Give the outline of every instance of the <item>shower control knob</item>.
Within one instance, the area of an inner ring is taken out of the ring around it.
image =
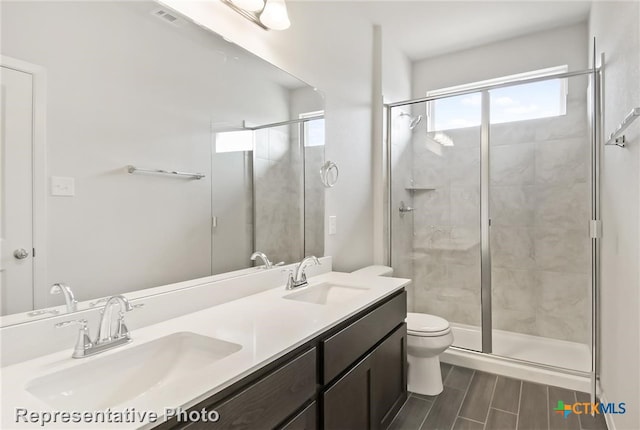
[[[16,249],[13,254],[16,259],[21,260],[26,258],[29,256],[29,252],[22,248],[18,249]]]
[[[414,210],[414,208],[409,206],[406,206],[403,200],[402,202],[401,200],[399,210],[401,216],[402,216],[407,213],[415,211]]]

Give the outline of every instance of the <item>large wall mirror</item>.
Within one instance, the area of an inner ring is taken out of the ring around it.
[[[67,311],[63,295],[51,287],[58,282],[70,286],[77,300],[88,306],[100,298],[229,272],[244,273],[263,263],[249,258],[254,251],[263,251],[272,262],[292,263],[309,254],[324,255],[324,191],[318,172],[324,161],[323,99],[311,86],[153,2],[45,2],[3,1],[1,19],[2,88],[1,237],[1,324],[30,321]]]

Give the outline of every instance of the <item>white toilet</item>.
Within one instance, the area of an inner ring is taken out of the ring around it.
[[[452,345],[454,339],[448,321],[443,318],[423,313],[407,313],[407,327],[408,383],[408,391],[425,395],[437,395],[443,391],[443,383],[439,360],[439,355]],[[393,276],[393,268],[386,266],[368,266],[351,273],[378,276]]]
[[[443,384],[439,359],[439,355],[452,345],[454,339],[448,321],[443,318],[427,314],[417,313],[407,313],[407,327],[408,387],[410,392],[426,395],[436,395],[442,392]]]

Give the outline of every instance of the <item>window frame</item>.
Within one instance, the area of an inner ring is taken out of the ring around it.
[[[426,92],[426,97],[434,97],[443,96],[447,94],[462,91],[471,91],[493,85],[508,84],[518,85],[518,81],[524,81],[529,79],[555,75],[568,72],[568,65],[563,65],[546,68],[484,80],[432,90]],[[435,132],[435,117],[436,113],[435,104],[440,98],[426,102],[425,110],[427,125],[427,132]],[[568,78],[560,78],[559,107],[560,115],[566,115],[567,102],[568,96]]]
[[[313,111],[301,113],[298,115],[298,119],[305,120],[303,119],[308,119],[309,121],[304,121],[300,122],[300,138],[302,147],[307,147],[308,135],[307,136],[308,131],[306,125],[310,121],[312,121],[315,119],[325,119],[323,118],[315,118],[317,117],[324,116],[325,112],[324,110],[316,110],[318,111]],[[310,145],[313,146],[325,146],[324,145]],[[325,140],[326,142],[326,135]]]

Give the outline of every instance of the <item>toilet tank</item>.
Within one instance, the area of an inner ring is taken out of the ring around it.
[[[391,267],[380,265],[372,265],[357,270],[350,273],[355,274],[373,276],[380,276],[391,277],[393,274],[393,268]]]

